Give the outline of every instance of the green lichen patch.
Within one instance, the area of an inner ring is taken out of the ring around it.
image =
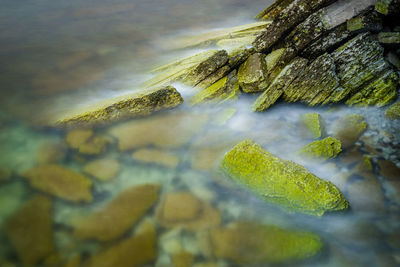
[[[267,88],[268,84],[267,85],[267,80],[268,74],[267,65],[265,61],[265,55],[260,53],[255,53],[248,58],[239,68],[237,77],[238,81],[244,92],[248,93],[255,92],[263,91]]]
[[[303,114],[300,118],[299,126],[300,132],[303,136],[314,139],[320,138],[324,136],[325,134],[325,127],[324,122],[320,114],[316,113],[305,113],[307,114]]]
[[[393,104],[387,109],[385,113],[385,117],[389,119],[400,119],[400,101],[397,101],[397,102]]]
[[[225,227],[214,228],[210,232],[210,236],[211,250],[216,257],[230,260],[238,264],[266,264],[294,262],[310,258],[318,254],[321,250],[323,246],[321,239],[315,234],[303,231],[297,231],[285,229],[271,225],[265,225],[247,222],[238,222]]]
[[[236,76],[236,69],[228,75],[222,78],[207,88],[193,96],[190,102],[193,105],[201,103],[209,102],[220,103],[229,100],[237,99],[240,93],[239,86]]]
[[[82,110],[78,111],[75,115],[67,116],[56,121],[56,125],[64,126],[84,124],[102,124],[122,120],[128,118],[147,115],[160,110],[174,107],[183,103],[183,99],[179,92],[172,86],[168,86],[163,88],[158,89],[147,92],[136,94],[123,96],[116,98],[110,99],[105,102],[97,103]]]
[[[375,10],[380,13],[386,15],[388,14],[390,3],[391,5],[392,0],[377,0],[375,6]]]
[[[279,159],[250,140],[244,140],[236,145],[233,149],[226,153],[221,163],[220,167],[223,172],[232,179],[261,198],[269,202],[279,205],[289,211],[294,211],[317,216],[321,216],[326,212],[344,210],[349,207],[349,203],[337,187],[330,182],[321,179],[311,173],[304,167],[293,162]]]
[[[322,159],[327,159],[334,158],[342,151],[341,148],[341,144],[339,140],[335,138],[331,137],[328,137],[322,140],[318,140],[311,143],[302,148],[299,152],[302,155],[308,157]]]

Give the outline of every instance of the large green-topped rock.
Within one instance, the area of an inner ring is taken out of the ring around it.
[[[302,135],[308,138],[311,138],[315,139],[323,137],[325,133],[325,124],[320,114],[316,113],[307,113],[305,114],[304,114],[300,117],[299,128]]]
[[[385,113],[385,117],[389,119],[400,119],[400,101],[397,101],[397,102],[393,104],[387,109]]]
[[[267,65],[265,59],[265,55],[260,53],[255,53],[248,58],[239,68],[237,77],[238,81],[244,92],[248,93],[255,92],[264,91],[268,85],[267,80],[268,76],[267,71],[268,73]]]
[[[349,207],[349,203],[337,187],[330,182],[321,179],[309,172],[306,168],[291,161],[282,160],[265,150],[259,145],[254,143],[250,140],[244,140],[238,144],[224,156],[220,167],[225,174],[261,198],[269,202],[279,205],[289,211],[294,211],[317,216],[321,216],[326,212],[344,210]]]

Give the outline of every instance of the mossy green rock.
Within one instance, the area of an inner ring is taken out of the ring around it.
[[[389,119],[400,119],[400,101],[397,101],[397,102],[393,104],[387,109],[385,113],[385,117]]]
[[[238,264],[256,264],[285,263],[298,261],[314,256],[320,252],[323,245],[319,237],[315,234],[308,232],[289,230],[270,225],[265,225],[246,222],[239,222],[227,227],[214,228],[210,232],[210,240],[212,251],[217,258],[229,259]]]
[[[330,182],[322,180],[311,173],[304,167],[293,162],[279,159],[250,140],[244,140],[238,144],[224,156],[220,167],[225,174],[261,198],[267,201],[281,206],[288,211],[295,211],[311,215],[322,216],[325,212],[343,210],[347,209],[350,205],[338,188]]]
[[[324,122],[320,114],[316,113],[306,113],[301,116],[300,121],[299,127],[302,134],[308,137],[315,139],[323,137],[325,133],[325,129]]]
[[[326,139],[320,140],[315,141],[307,145],[300,150],[299,153],[307,157],[326,159],[334,158],[342,151],[341,148],[341,143],[338,139],[331,137],[327,137]]]
[[[255,92],[263,91],[268,87],[267,79],[268,77],[267,72],[268,72],[264,54],[259,53],[255,53],[248,58],[239,68],[238,73],[238,81],[244,92],[248,93]]]

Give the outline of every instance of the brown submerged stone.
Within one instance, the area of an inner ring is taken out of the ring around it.
[[[92,195],[90,190],[92,183],[89,179],[79,173],[59,165],[43,165],[30,169],[21,175],[28,180],[32,187],[39,190],[72,202],[92,202]]]
[[[83,171],[88,174],[99,180],[103,181],[107,181],[116,177],[120,169],[120,163],[114,159],[110,158],[102,158],[90,162],[84,166]]]
[[[23,207],[12,216],[5,226],[5,232],[12,245],[15,249],[22,263],[27,266],[31,266],[37,264],[52,252],[54,248],[52,233],[53,233],[51,212],[52,204],[51,200],[49,198],[42,196],[35,196],[27,201]]]
[[[118,243],[109,246],[97,253],[93,254],[83,266],[94,267],[137,267],[149,264],[155,260],[157,255],[156,240],[156,232],[153,224],[146,221],[141,226],[138,233],[130,237],[124,239]]]
[[[156,217],[159,224],[165,227],[171,228],[172,227],[181,227],[188,230],[193,231],[204,229],[219,225],[221,222],[221,216],[218,210],[214,209],[210,204],[202,201],[190,193],[186,192],[178,192],[165,195],[157,211]]]
[[[154,115],[152,117],[134,120],[112,127],[109,132],[113,136],[118,139],[118,146],[121,151],[153,145],[158,148],[173,148],[180,147],[189,142],[194,135],[199,133],[199,132],[208,120],[208,115],[200,114],[174,113]]]
[[[109,241],[118,238],[134,225],[154,204],[158,198],[158,192],[161,186],[153,184],[155,185],[148,185],[134,186],[124,191],[103,208],[89,215],[85,218],[79,220],[74,231],[74,235],[80,239],[95,239],[101,241]]]

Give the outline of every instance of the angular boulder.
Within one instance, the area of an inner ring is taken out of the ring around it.
[[[260,53],[255,53],[248,58],[239,68],[237,77],[238,81],[244,92],[249,93],[263,91],[267,88],[268,84],[267,83],[268,72],[267,65],[265,59],[265,55]]]
[[[320,114],[316,113],[308,113],[304,114],[300,117],[299,128],[301,135],[305,136],[306,138],[310,138],[315,139],[323,137],[325,134],[325,124]]]
[[[397,102],[391,105],[385,112],[385,117],[392,120],[396,120],[400,119],[400,101],[397,101]]]
[[[208,102],[220,103],[228,100],[232,100],[237,99],[240,93],[239,84],[236,77],[236,71],[234,70],[233,72],[219,80],[207,88],[197,94],[191,98],[190,103],[194,105],[196,104]]]
[[[333,136],[341,141],[343,149],[347,149],[354,145],[354,144],[358,139],[365,131],[367,127],[367,124],[364,119],[363,115],[353,114],[349,114],[335,121],[332,127],[333,129]]]
[[[306,157],[321,159],[329,159],[334,158],[342,151],[341,149],[341,145],[340,141],[335,138],[332,137],[328,137],[322,140],[318,140],[311,143],[302,148],[299,152],[302,155]]]
[[[230,260],[237,264],[243,265],[262,264],[273,264],[292,263],[313,257],[320,252],[323,246],[321,239],[315,234],[309,232],[290,230],[284,229],[276,226],[259,224],[248,222],[237,222],[225,227],[214,228],[210,230],[210,249],[215,257]]]
[[[98,103],[88,107],[81,111],[75,111],[73,115],[67,115],[66,117],[57,119],[56,124],[62,126],[66,125],[87,124],[100,124],[109,122],[113,122],[124,119],[134,117],[148,115],[159,110],[172,108],[183,103],[183,99],[179,92],[172,86],[168,86],[163,88],[145,92],[113,98],[104,102]]]
[[[311,215],[321,216],[326,212],[344,210],[349,207],[349,203],[337,187],[330,182],[320,179],[303,167],[293,162],[282,160],[274,156],[257,144],[254,143],[250,140],[245,140],[236,145],[232,150],[225,154],[220,166],[223,172],[232,179],[261,198],[269,202],[279,205],[289,211],[295,211]]]

